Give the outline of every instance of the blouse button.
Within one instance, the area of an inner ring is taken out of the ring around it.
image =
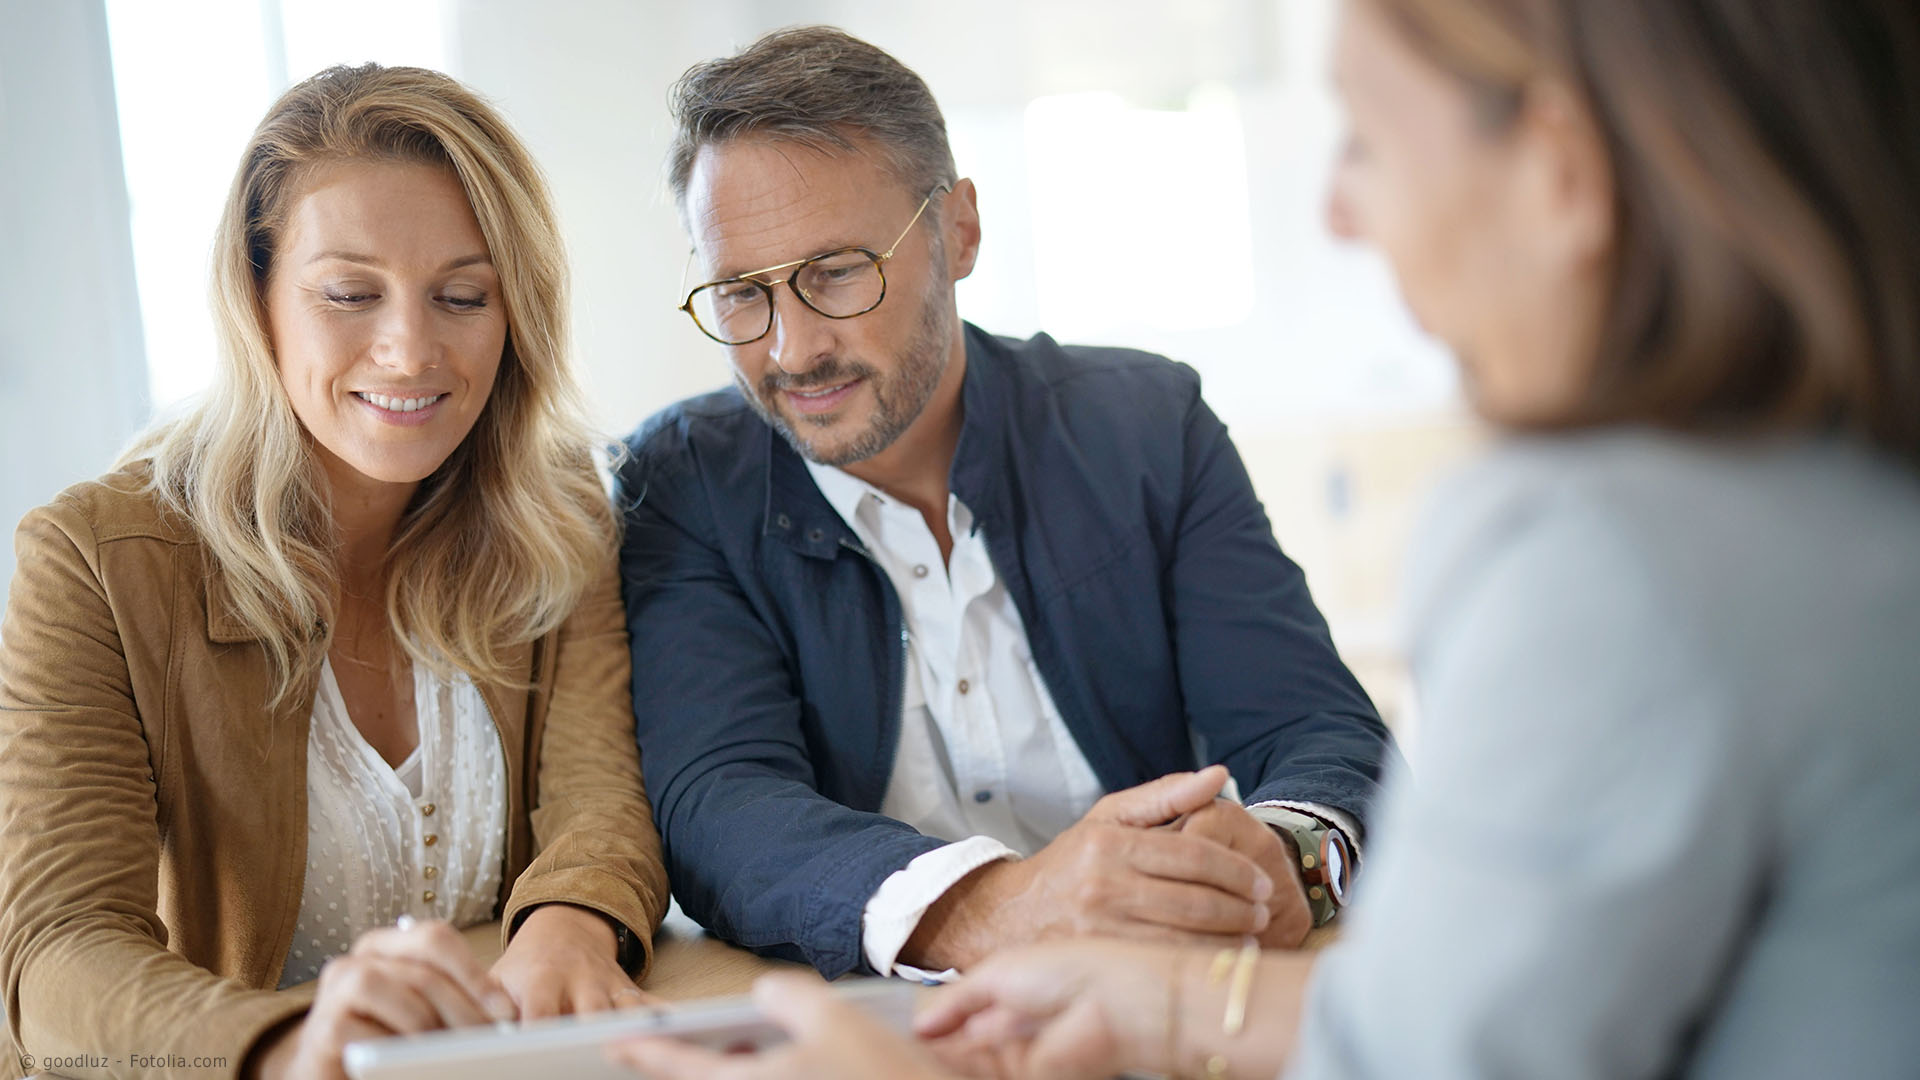
[[[437,842],[437,834],[427,834],[423,839],[423,844],[430,847],[435,845]]]
[[[924,564],[918,564],[913,567],[912,573],[917,578],[926,578],[930,572],[928,567]]]
[[[437,895],[433,889],[428,889],[423,892],[422,897],[423,901],[427,903],[432,903],[436,898]]]
[[[422,872],[424,878],[431,880],[437,877],[437,868],[433,866],[425,866]]]
[[[960,679],[957,684],[957,689],[960,694],[964,695],[968,693],[970,689],[970,685],[969,681],[965,679]]]
[[[422,805],[420,809],[423,816],[432,816],[436,810],[435,804],[429,802]]]

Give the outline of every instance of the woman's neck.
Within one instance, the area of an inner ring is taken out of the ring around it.
[[[334,529],[338,540],[342,585],[357,593],[383,579],[392,540],[400,520],[418,487],[418,482],[388,482],[370,478],[323,451],[323,470],[327,478]]]

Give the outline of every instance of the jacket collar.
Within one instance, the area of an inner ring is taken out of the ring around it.
[[[1013,392],[1012,373],[987,334],[971,324],[964,324],[967,365],[962,388],[963,415],[962,428],[949,478],[949,488],[971,510],[978,528],[1004,520],[1008,486],[999,482],[1006,411]],[[763,420],[754,427],[755,436],[763,445],[749,448],[749,453],[764,454],[769,463],[763,533],[808,557],[831,560],[845,547],[862,550],[859,540],[818,488],[803,458]]]
[[[205,595],[208,637],[214,643],[227,644],[260,641],[263,636],[241,619],[229,588],[225,572],[214,558],[203,547]]]

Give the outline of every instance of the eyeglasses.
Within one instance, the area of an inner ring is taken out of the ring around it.
[[[771,331],[774,314],[774,288],[785,282],[805,306],[828,319],[849,319],[877,309],[887,292],[883,266],[918,222],[934,196],[952,190],[951,182],[943,182],[930,191],[896,240],[881,254],[860,246],[844,248],[701,285],[690,291],[678,309],[687,313],[703,333],[724,345],[735,346],[757,341]],[[766,275],[789,270],[785,279],[765,280]]]

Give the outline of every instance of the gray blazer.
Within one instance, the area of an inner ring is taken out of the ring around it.
[[[1350,927],[1316,972],[1290,1077],[1453,1078],[1920,1076],[1920,477],[1836,444],[1700,443],[1638,432],[1512,442],[1441,492],[1410,570],[1410,648],[1423,711],[1407,774],[1395,776],[1371,839]]]

